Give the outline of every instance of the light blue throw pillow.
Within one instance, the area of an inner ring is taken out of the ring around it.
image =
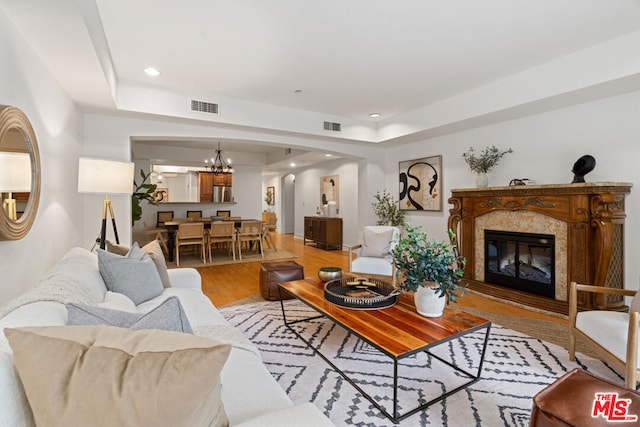
[[[80,304],[70,303],[66,305],[68,313],[68,325],[105,325],[121,327],[135,330],[144,329],[158,329],[182,332],[193,333],[192,329],[184,310],[177,297],[171,296],[157,307],[147,313],[134,313],[94,306]]]
[[[149,300],[161,294],[164,289],[162,282],[157,269],[152,259],[139,247],[137,243],[134,243],[126,256],[117,255],[98,248],[97,253],[100,273],[108,290],[124,294],[128,297],[137,305]]]

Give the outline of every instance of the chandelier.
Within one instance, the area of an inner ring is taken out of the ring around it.
[[[205,168],[210,171],[214,173],[230,174],[234,173],[234,169],[230,162],[225,162],[222,158],[222,151],[220,148],[220,142],[218,142],[218,147],[215,151],[215,158],[205,159]]]

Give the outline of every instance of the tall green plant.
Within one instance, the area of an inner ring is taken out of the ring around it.
[[[403,225],[405,216],[404,211],[400,211],[398,203],[385,189],[383,193],[377,192],[374,196],[375,201],[372,204],[373,209],[377,219],[376,225],[382,225],[399,226]]]
[[[436,282],[438,286],[438,296],[447,296],[447,303],[453,303],[464,293],[465,285],[461,285],[466,258],[459,256],[455,242],[455,234],[449,229],[450,242],[444,242],[428,239],[427,235],[419,226],[415,227],[406,223],[406,236],[402,238],[392,251],[393,262],[396,267],[398,276],[402,276],[398,287],[404,290],[416,292],[420,286],[426,286],[425,282]]]
[[[156,205],[155,199],[153,194],[156,190],[157,186],[156,184],[147,183],[151,175],[151,171],[146,175],[142,169],[140,171],[140,176],[142,180],[139,186],[134,179],[133,184],[135,188],[132,197],[132,226],[139,220],[142,218],[142,208],[140,205],[141,201],[145,200],[152,204]]]

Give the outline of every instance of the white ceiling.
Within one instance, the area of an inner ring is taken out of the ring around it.
[[[158,114],[193,119],[188,113],[175,112],[158,101],[142,105],[140,94],[154,93],[158,100],[177,95],[219,103],[224,114],[210,120],[214,123],[271,131],[274,138],[282,134],[322,137],[324,131],[307,128],[307,120],[315,126],[317,119],[345,123],[344,141],[375,142],[394,141],[440,127],[442,123],[410,125],[415,116],[433,116],[433,108],[493,84],[542,69],[549,64],[640,31],[640,0],[404,0],[398,3],[385,0],[235,0],[0,0],[1,6],[39,54],[70,96],[88,111],[114,111]],[[640,64],[636,59],[634,66],[609,81],[640,74]],[[149,65],[161,70],[161,76],[152,79],[142,72]],[[556,88],[557,97],[576,90],[567,78],[566,88]],[[638,45],[635,50],[618,52],[620,56],[638,57]],[[607,78],[596,76],[588,84],[607,83]],[[616,91],[640,89],[637,79],[628,80],[634,86]],[[490,117],[491,108],[485,109],[476,115]],[[374,111],[382,115],[378,119],[368,117]],[[558,108],[548,102],[544,108]]]

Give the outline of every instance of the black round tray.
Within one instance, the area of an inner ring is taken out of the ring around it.
[[[324,295],[326,300],[339,306],[356,309],[377,309],[386,308],[394,305],[397,301],[399,297],[398,291],[389,283],[375,279],[362,277],[357,277],[353,278],[344,278],[336,279],[326,282],[324,290]]]

